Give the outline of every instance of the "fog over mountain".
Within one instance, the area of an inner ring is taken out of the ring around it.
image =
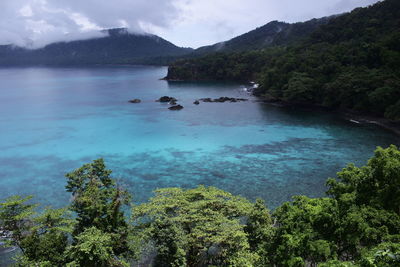
[[[53,42],[77,40],[105,36],[98,30],[119,27],[127,27],[131,33],[140,33],[147,32],[156,34],[180,46],[196,47],[225,40],[274,20],[293,22],[349,11],[358,6],[364,6],[377,2],[377,0],[332,0],[328,1],[310,0],[250,0],[246,1],[238,0],[133,0],[115,0],[111,1],[97,0],[3,0],[0,3],[0,44],[14,44],[20,46],[37,48]]]

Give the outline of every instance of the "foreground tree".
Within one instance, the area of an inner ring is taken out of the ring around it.
[[[270,262],[284,266],[316,266],[326,261],[325,266],[352,266],[352,262],[366,266],[385,266],[386,262],[396,262],[388,256],[395,255],[396,250],[393,246],[386,250],[387,255],[374,256],[380,244],[399,242],[400,226],[399,206],[400,170],[400,152],[394,145],[386,149],[378,147],[374,156],[368,162],[367,166],[360,168],[350,165],[338,173],[337,179],[329,179],[327,183],[329,187],[328,193],[332,198],[317,198],[311,199],[303,196],[295,197],[293,202],[285,203],[274,211],[273,217],[276,221],[276,225],[274,238],[269,248]]]
[[[107,169],[103,159],[97,159],[91,163],[86,164],[70,173],[66,174],[67,182],[66,190],[72,193],[73,199],[71,206],[71,210],[77,213],[77,223],[74,229],[74,236],[78,236],[87,229],[93,227],[105,233],[109,234],[113,242],[113,250],[116,255],[129,256],[129,248],[127,239],[129,232],[128,225],[121,207],[128,204],[130,200],[130,195],[124,190],[118,187],[115,181],[111,177],[112,171]]]
[[[210,265],[217,266],[253,266],[258,257],[251,248],[248,237],[252,236],[251,243],[263,234],[258,228],[266,228],[271,227],[270,220],[267,210],[257,219],[258,215],[253,213],[254,205],[245,199],[212,187],[200,187],[194,189],[186,190],[175,188],[162,189],[155,191],[156,196],[147,203],[134,207],[132,211],[133,224],[137,226],[136,231],[147,233],[147,241],[154,243],[157,252],[156,265],[161,266],[206,266]],[[246,234],[245,222],[250,219],[253,223]],[[256,223],[260,224],[255,230]],[[257,236],[258,230],[261,234]],[[253,244],[254,248],[258,246]]]
[[[84,165],[80,168],[66,175],[68,179],[66,189],[73,194],[73,200],[70,209],[76,214],[76,218],[72,219],[67,209],[54,209],[48,208],[39,214],[35,212],[36,205],[30,204],[31,197],[22,198],[18,196],[11,197],[0,205],[0,228],[9,236],[8,245],[18,246],[22,252],[17,261],[17,265],[22,266],[121,266],[125,264],[122,258],[130,258],[132,253],[128,241],[129,228],[121,207],[129,202],[129,194],[116,186],[115,181],[110,177],[111,171],[106,169],[103,159],[99,159]]]
[[[35,213],[34,208],[35,210],[36,205],[26,203],[33,198],[30,196],[23,198],[17,195],[9,198],[4,202],[0,204],[0,215],[1,229],[7,233],[5,234],[11,238],[7,240],[8,245],[17,246],[24,252],[24,248],[21,243],[26,236],[27,232],[31,229],[32,218]]]
[[[338,217],[338,211],[336,202],[328,198],[322,198],[312,199],[304,196],[294,197],[294,202],[288,202],[284,204],[275,211],[273,215],[277,223],[276,233],[273,241],[270,247],[271,261],[280,266],[303,266],[305,265],[314,266],[318,263],[337,258],[335,236],[335,232],[339,218]]]
[[[74,222],[66,209],[55,209],[47,208],[43,213],[35,217],[32,222],[32,226],[28,234],[21,243],[21,244],[24,249],[24,261],[31,261],[48,262],[53,265],[61,265],[65,264],[64,252],[65,252],[68,246],[68,238],[71,234]]]
[[[68,248],[67,255],[68,259],[71,260],[67,265],[71,267],[80,266],[95,267],[99,267],[130,266],[122,260],[118,260],[114,252],[113,241],[111,235],[103,232],[95,227],[90,227],[92,228],[88,228],[83,232],[75,237],[76,243]]]
[[[342,171],[338,173],[338,179],[329,179],[327,182],[329,189],[327,193],[344,204],[351,205],[366,205],[380,209],[390,210],[400,215],[400,152],[396,146],[392,145],[386,149],[378,147],[373,158],[369,159],[367,166],[359,168],[351,164]]]
[[[0,214],[0,227],[9,237],[7,245],[12,246],[17,246],[23,254],[18,258],[17,265],[22,266],[28,266],[41,263],[39,264],[46,266],[62,265],[65,263],[63,255],[68,245],[68,236],[71,232],[73,222],[65,209],[55,209],[47,208],[42,214],[38,215],[34,210],[38,205],[28,204],[32,197],[21,198],[20,196],[14,196],[1,203]]]

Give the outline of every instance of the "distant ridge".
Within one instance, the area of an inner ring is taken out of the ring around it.
[[[61,42],[50,44],[42,48],[33,50],[9,45],[0,46],[0,65],[83,65],[106,64],[166,64],[170,58],[184,55],[191,52],[192,48],[181,48],[158,36],[150,34],[130,34],[126,28],[116,28],[101,31],[108,33],[108,36],[84,40],[65,42]]]

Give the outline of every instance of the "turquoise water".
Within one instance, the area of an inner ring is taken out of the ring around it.
[[[100,67],[96,68],[14,68],[0,69],[0,199],[15,194],[34,194],[36,202],[57,207],[68,204],[69,196],[64,190],[65,182],[64,174],[96,158],[103,157],[119,183],[131,191],[136,202],[146,201],[156,188],[179,186],[189,188],[202,184],[216,186],[227,191],[253,199],[260,197],[265,199],[272,209],[293,195],[303,194],[313,197],[322,196],[326,190],[324,186],[326,178],[332,176],[349,162],[364,165],[377,145],[384,146],[400,143],[396,136],[377,127],[353,124],[329,114],[301,111],[282,108],[256,102],[243,91],[243,86],[239,84],[215,83],[170,83],[158,79],[166,75],[167,68],[162,67]],[[246,97],[252,101],[237,103],[202,103],[198,106],[191,104],[197,98],[221,96]],[[176,97],[185,108],[180,111],[169,111],[166,105],[154,101],[164,95]],[[131,104],[126,101],[133,98],[143,99],[141,104]]]

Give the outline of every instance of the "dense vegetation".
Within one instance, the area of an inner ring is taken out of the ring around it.
[[[244,81],[255,80],[261,85],[256,93],[270,100],[286,101],[292,103],[317,105],[335,109],[344,109],[381,116],[398,122],[400,118],[400,2],[396,0],[386,0],[366,8],[358,8],[350,13],[332,18],[325,24],[321,25],[299,44],[270,47],[263,50],[255,50],[243,52],[213,54],[197,59],[184,60],[178,61],[170,66],[167,79],[176,80],[235,80]]]
[[[293,24],[277,21],[273,21],[251,31],[227,41],[208,46],[201,47],[192,52],[191,56],[196,56],[208,54],[215,52],[236,52],[261,49],[266,47],[293,44],[299,42],[310,34],[320,26],[326,24],[332,17],[326,17],[319,19],[314,19],[304,22],[293,23]]]
[[[16,266],[229,266],[358,266],[372,267],[400,266],[400,152],[394,145],[386,149],[378,148],[365,167],[359,168],[351,164],[341,171],[336,178],[327,180],[328,197],[311,199],[305,196],[294,197],[293,201],[285,203],[270,214],[263,200],[253,202],[212,187],[201,186],[194,189],[169,188],[156,190],[155,196],[146,203],[133,205],[130,220],[123,214],[123,206],[130,202],[130,195],[117,185],[101,158],[66,175],[67,181],[66,191],[73,193],[70,207],[62,209],[47,208],[39,214],[30,197],[13,196],[0,203],[0,227],[9,236],[7,244],[19,247],[21,252],[16,261]]]
[[[40,64],[49,65],[82,65],[105,64],[166,64],[177,57],[191,52],[193,49],[178,47],[171,43],[157,36],[148,34],[129,34],[126,29],[112,29],[107,31],[108,36],[93,39],[54,43],[39,49],[32,50],[18,47],[14,47],[10,45],[0,46],[0,65],[36,65]]]

